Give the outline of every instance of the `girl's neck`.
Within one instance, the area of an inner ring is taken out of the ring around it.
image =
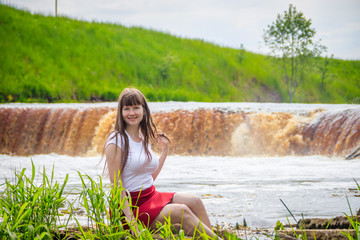
[[[134,141],[138,142],[142,140],[139,133],[140,133],[139,131],[139,127],[126,127],[126,129],[125,129],[128,134]]]

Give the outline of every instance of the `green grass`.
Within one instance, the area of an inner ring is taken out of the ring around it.
[[[350,215],[344,213],[347,218],[349,221],[352,228],[353,229],[355,230],[355,238],[350,234],[347,232],[343,232],[341,233],[349,239],[353,240],[360,239],[360,227],[359,216],[356,216],[353,212],[351,208],[351,206],[347,197],[347,202],[349,207],[350,213]],[[355,182],[357,186],[358,191],[360,192],[360,186],[356,180],[354,179]]]
[[[163,239],[189,239],[181,228],[176,230],[169,217],[164,225],[158,223],[156,231],[147,229],[140,223],[136,219],[129,223],[130,229],[124,228],[124,217],[121,213],[125,205],[125,198],[121,199],[120,193],[125,189],[118,185],[109,187],[104,185],[101,177],[96,181],[89,176],[78,173],[82,185],[82,189],[73,189],[67,190],[68,194],[64,194],[64,190],[68,181],[69,175],[67,174],[62,185],[54,180],[54,166],[50,178],[46,175],[45,167],[40,174],[40,179],[32,162],[31,176],[27,177],[25,168],[19,172],[15,171],[14,179],[4,181],[5,188],[0,194],[0,239],[82,239],[86,240],[91,239],[157,239],[160,237]],[[81,225],[78,219],[77,208],[79,204],[85,209],[85,215],[88,219],[88,226]],[[195,230],[197,234],[192,237],[194,239],[214,239],[204,234],[200,227]],[[234,233],[226,232],[227,239],[239,239]],[[68,200],[69,193],[79,193],[75,200]],[[138,233],[136,237],[131,232],[138,228]],[[76,222],[77,226],[70,225],[71,219]],[[131,198],[128,199],[131,208]]]
[[[51,239],[58,236],[60,229],[66,227],[68,221],[64,220],[63,222],[59,219],[63,215],[60,210],[66,204],[66,196],[62,195],[68,179],[67,174],[62,185],[54,181],[54,168],[50,180],[47,175],[44,168],[41,174],[42,179],[41,184],[37,184],[37,180],[34,166],[32,163],[32,169],[31,178],[25,175],[26,168],[19,172],[15,172],[15,181],[10,181],[6,180],[5,184],[5,189],[0,195],[0,239]],[[69,214],[68,220],[73,215]]]
[[[33,14],[4,5],[0,5],[0,102],[72,102],[95,101],[115,101],[124,87],[134,86],[140,89],[150,101],[272,101],[271,94],[275,94],[283,103],[288,101],[285,83],[282,76],[282,69],[269,57],[239,49],[226,48],[200,40],[194,40],[181,38],[157,31],[106,23],[81,21],[62,16],[56,17]],[[320,80],[323,72],[318,66],[323,66],[324,58],[312,59],[308,68],[303,71],[301,83],[295,95],[295,102],[358,103],[360,94],[360,61],[350,61],[331,59],[326,68],[325,80]]]

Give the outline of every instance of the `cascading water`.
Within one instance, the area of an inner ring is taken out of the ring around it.
[[[333,156],[344,156],[360,144],[360,108],[333,111],[317,110],[303,114],[284,112],[261,112],[229,111],[225,109],[211,109],[177,110],[166,112],[153,112],[154,121],[160,131],[164,132],[173,139],[172,154],[191,155],[246,156],[322,155]],[[116,109],[108,107],[68,108],[0,108],[0,154],[25,155],[56,153],[77,156],[101,154],[105,140],[113,125],[116,117]],[[158,150],[154,144],[154,149]]]

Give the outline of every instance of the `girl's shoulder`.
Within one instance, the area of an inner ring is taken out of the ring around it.
[[[120,149],[123,149],[124,138],[119,132],[113,131],[114,132],[110,133],[107,139],[105,147],[105,149],[108,145],[113,144],[114,144],[120,147]]]

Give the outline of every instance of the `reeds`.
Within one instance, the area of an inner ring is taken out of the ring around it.
[[[355,239],[359,240],[360,238],[360,224],[359,220],[360,216],[355,216],[352,211],[348,198],[347,197],[347,202],[349,207],[350,213],[350,215],[344,213],[347,218],[348,219],[351,226],[355,231],[355,238],[348,232],[342,232],[342,234],[346,236],[348,239],[355,240]],[[354,179],[355,182],[359,191],[360,191],[360,186],[356,180]]]
[[[111,188],[110,194],[105,192],[103,182],[101,176],[99,176],[99,182],[94,181],[89,175],[83,175],[79,172],[78,172],[82,185],[83,189],[79,197],[80,203],[85,209],[87,217],[88,217],[90,226],[88,226],[89,231],[85,232],[77,219],[75,218],[82,235],[76,234],[81,239],[118,239],[122,237],[132,238],[131,232],[136,224],[136,223],[129,224],[130,229],[124,229],[125,218],[121,213],[124,207],[125,199],[121,199],[121,193],[124,189],[120,186],[115,184]]]
[[[57,237],[60,229],[67,226],[68,220],[61,224],[60,217],[64,215],[59,210],[66,205],[66,196],[63,195],[65,186],[68,180],[67,174],[62,185],[54,181],[54,167],[52,170],[51,178],[49,179],[45,172],[45,167],[41,173],[42,179],[41,183],[37,186],[35,175],[35,167],[32,162],[32,172],[30,178],[25,175],[25,168],[21,172],[15,171],[15,181],[5,181],[5,188],[0,197],[0,215],[1,219],[0,226],[0,239],[52,239]],[[72,218],[70,213],[68,219]]]
[[[189,239],[181,228],[173,226],[170,218],[163,224],[158,224],[156,231],[148,229],[134,219],[131,223],[127,221],[121,211],[125,208],[125,199],[128,200],[130,207],[133,207],[131,203],[131,198],[121,198],[121,193],[125,189],[120,185],[112,185],[108,187],[104,185],[100,175],[97,182],[86,174],[84,175],[78,172],[82,186],[77,197],[70,202],[67,197],[73,192],[79,191],[78,189],[71,189],[64,192],[69,176],[67,173],[62,184],[54,180],[54,166],[52,170],[50,179],[46,174],[45,167],[40,174],[40,178],[37,176],[34,164],[32,162],[31,177],[27,177],[25,168],[20,171],[15,170],[15,175],[13,180],[7,180],[0,186],[4,186],[4,190],[0,194],[0,240],[9,239],[113,239]],[[85,214],[88,219],[88,226],[82,226],[76,213],[75,204],[80,204],[85,211]],[[214,239],[205,234],[197,228],[196,235],[192,236],[193,239]],[[226,234],[231,239],[238,239],[236,235]],[[72,222],[76,222],[75,227],[68,223]]]

